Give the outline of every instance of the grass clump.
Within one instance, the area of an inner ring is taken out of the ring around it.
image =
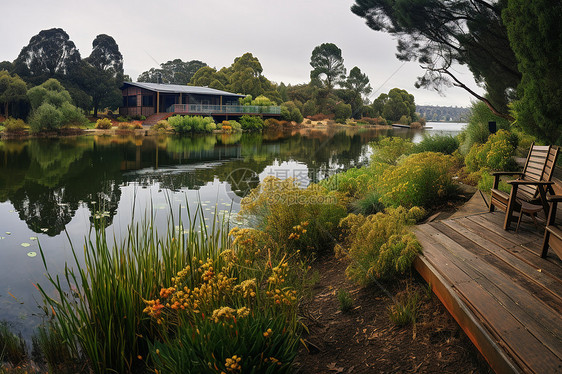
[[[410,292],[406,291],[397,295],[392,306],[389,307],[389,317],[392,323],[398,326],[414,325],[417,319],[419,307],[422,298],[418,292]]]
[[[414,148],[416,152],[437,152],[450,155],[454,153],[458,149],[459,145],[459,140],[455,137],[448,135],[424,135],[423,139],[420,143],[416,144]]]
[[[376,279],[388,279],[397,275],[408,273],[417,254],[421,252],[421,246],[408,228],[424,215],[424,211],[416,207],[408,209],[401,207],[395,209],[389,208],[386,212],[368,216],[350,214],[340,222],[344,239],[343,246],[338,246],[336,254],[347,258],[350,262],[346,270],[346,274],[351,280],[363,285],[368,285]]]
[[[350,294],[347,290],[339,289],[336,294],[337,300],[338,298],[339,306],[340,310],[345,313],[351,311],[353,308],[353,299]]]
[[[0,322],[0,369],[2,362],[6,362],[15,367],[19,365],[25,361],[27,357],[27,352],[25,342],[22,337],[14,334],[9,328],[8,324],[5,322]]]

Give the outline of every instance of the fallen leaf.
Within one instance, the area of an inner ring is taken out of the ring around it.
[[[344,368],[342,367],[336,367],[336,363],[334,362],[335,363],[330,363],[327,367],[329,371],[333,371],[339,373],[343,372]]]

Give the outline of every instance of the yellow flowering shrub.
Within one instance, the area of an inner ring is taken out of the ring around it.
[[[455,162],[452,156],[433,152],[422,152],[403,158],[398,165],[385,169],[375,188],[381,195],[380,201],[386,206],[398,206],[411,207],[416,206],[429,207],[450,196],[456,191],[456,186],[453,180]]]
[[[513,158],[517,148],[518,140],[517,135],[511,133],[505,130],[500,130],[496,133],[490,135],[486,143],[482,144],[475,143],[471,148],[465,159],[466,166],[469,171],[474,172],[484,168],[488,168],[494,170],[515,170],[517,166]]]
[[[311,184],[306,188],[300,188],[297,182],[293,179],[282,180],[274,177],[267,177],[261,184],[242,200],[242,207],[240,214],[249,218],[254,223],[256,228],[267,234],[274,243],[281,248],[285,248],[290,253],[300,250],[307,252],[317,252],[330,249],[333,245],[333,235],[340,219],[344,217],[346,212],[345,203],[339,194],[330,192],[325,188],[316,184]]]
[[[371,157],[371,163],[377,163],[379,162],[392,165],[397,163],[397,160],[403,155],[407,155],[413,152],[414,148],[414,145],[411,140],[399,137],[382,137],[379,141],[372,144],[373,154]]]
[[[343,244],[338,247],[337,255],[346,257],[350,262],[346,270],[346,274],[351,280],[364,285],[371,283],[375,279],[386,279],[398,274],[406,273],[410,268],[415,256],[421,252],[421,246],[414,236],[410,231],[409,227],[426,214],[421,208],[415,207],[408,209],[399,206],[398,208],[389,208],[386,212],[368,216],[351,214],[341,220],[340,225],[343,230]]]
[[[155,371],[170,373],[201,372],[232,373],[245,372],[246,368],[259,372],[287,371],[297,351],[300,327],[297,323],[296,312],[299,300],[299,289],[295,286],[292,266],[287,256],[280,257],[262,244],[267,242],[268,236],[258,230],[234,228],[229,235],[233,238],[231,247],[214,258],[201,259],[193,257],[187,266],[170,279],[169,286],[161,288],[158,299],[145,301],[146,306],[144,312],[160,326],[163,339],[154,343],[151,350]]]

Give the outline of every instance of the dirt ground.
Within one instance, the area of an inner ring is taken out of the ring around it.
[[[370,287],[360,287],[351,283],[345,276],[346,262],[327,256],[319,261],[312,267],[319,273],[319,280],[314,289],[314,295],[311,301],[305,306],[303,322],[310,332],[304,334],[303,339],[308,348],[302,346],[295,361],[296,373],[492,373],[492,371],[482,357],[421,277],[413,275],[411,279],[391,284],[380,284]],[[404,293],[407,288],[411,293],[416,291],[422,296],[416,324],[403,327],[398,327],[389,321],[389,309],[393,303],[393,299],[397,294]],[[345,313],[341,312],[336,293],[340,289],[348,290],[353,299],[353,309]]]

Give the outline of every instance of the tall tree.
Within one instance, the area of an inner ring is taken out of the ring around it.
[[[356,65],[350,72],[345,82],[343,82],[343,86],[350,92],[350,97],[347,102],[351,105],[352,109],[352,116],[356,118],[361,117],[362,113],[363,106],[365,99],[372,91],[372,89],[369,83],[369,79],[367,75],[361,72],[361,71]]]
[[[84,89],[92,98],[91,102],[94,112],[94,116],[97,117],[98,109],[103,108],[115,109],[120,105],[122,98],[119,88],[122,85],[124,73],[123,68],[123,57],[115,40],[110,36],[103,34],[96,36],[92,44],[93,48],[90,55],[84,62],[81,67],[81,75],[80,80]]]
[[[23,48],[14,63],[14,71],[23,78],[27,78],[33,81],[33,83],[38,83],[52,77],[63,77],[74,73],[79,67],[81,59],[80,53],[65,31],[59,28],[55,28],[47,30],[42,30],[36,35],[32,37],[28,45]]]
[[[27,100],[27,87],[24,81],[18,75],[12,76],[6,71],[0,71],[0,104],[3,104],[3,112],[6,117],[12,115],[17,117],[14,112],[19,112],[14,108],[19,102]]]
[[[334,43],[324,43],[314,48],[312,53],[310,63],[313,69],[310,74],[311,80],[320,79],[324,84],[330,91],[335,85],[340,83],[345,78],[346,70],[343,63],[342,52]]]
[[[562,145],[562,130],[560,123],[562,116],[562,61],[561,57],[562,43],[562,28],[560,22],[562,15],[562,5],[561,1],[543,0],[508,0],[508,6],[503,13],[503,19],[506,24],[511,45],[519,62],[519,69],[523,76],[518,88],[519,99],[514,106],[517,113],[518,123],[528,132],[547,142],[555,142]]]
[[[183,85],[188,84],[196,72],[203,67],[208,66],[204,62],[197,60],[193,60],[184,62],[180,59],[174,59],[160,65],[160,69],[151,68],[150,70],[144,72],[138,77],[138,81],[141,82],[174,84]]]
[[[466,90],[480,100],[484,101],[493,112],[505,118],[511,118],[507,111],[507,103],[512,99],[512,95],[521,78],[513,51],[510,46],[505,27],[502,22],[501,14],[508,0],[356,0],[351,9],[353,13],[365,19],[368,26],[376,31],[388,32],[398,37],[398,59],[405,61],[417,60],[426,72],[424,76],[418,78],[417,86],[440,90],[443,86],[452,84]],[[451,67],[454,62],[468,65],[478,83],[484,84],[488,94],[486,97],[479,95],[469,88],[454,75]]]
[[[114,77],[124,74],[123,65],[123,57],[116,42],[113,37],[105,34],[101,34],[96,37],[92,43],[93,48],[91,54],[86,60],[91,65],[99,71],[111,72]]]

